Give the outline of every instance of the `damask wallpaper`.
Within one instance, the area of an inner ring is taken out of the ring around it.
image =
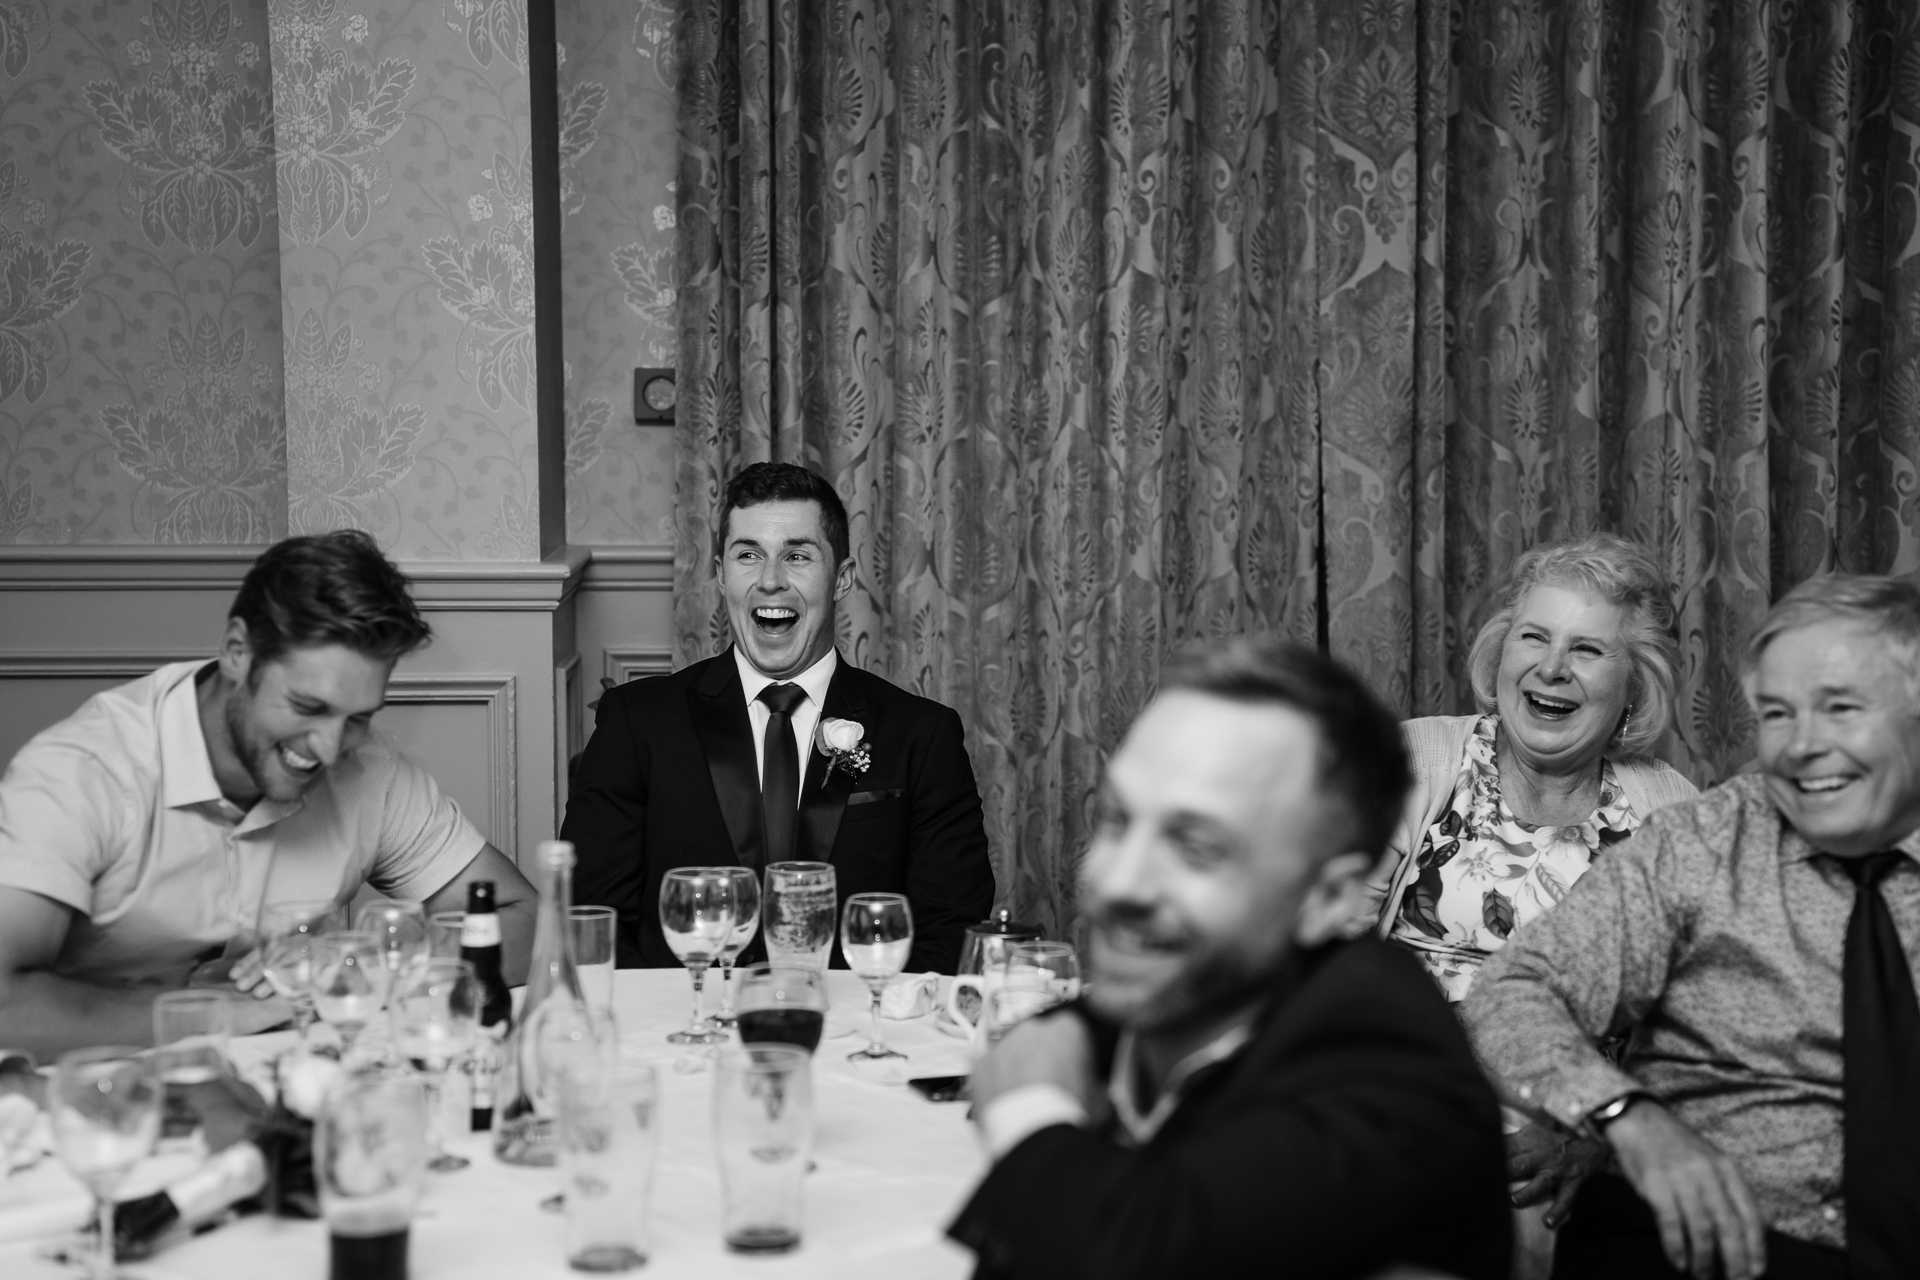
[[[567,353],[567,535],[574,544],[671,543],[672,431],[632,423],[632,368],[675,364],[676,301],[672,275],[674,246],[675,80],[672,0],[560,0],[557,18],[563,60],[560,68],[565,345]]]
[[[24,0],[0,8],[0,543],[207,543],[268,541],[286,530],[278,255],[264,5],[210,0],[98,0],[84,5]]]
[[[270,0],[285,328],[289,527],[294,533],[358,524],[401,558],[535,559],[539,557],[526,10],[523,0]]]

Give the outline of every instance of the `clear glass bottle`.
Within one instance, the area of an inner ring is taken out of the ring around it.
[[[542,1008],[552,1002],[582,1011],[587,1007],[572,953],[569,917],[574,849],[568,841],[541,841],[533,861],[540,895],[534,943],[524,997],[508,1036],[495,1098],[494,1143],[496,1157],[510,1164],[547,1167],[556,1164],[556,1150],[550,1109],[541,1104],[547,1094],[539,1049],[541,1029],[551,1019],[541,1017]]]

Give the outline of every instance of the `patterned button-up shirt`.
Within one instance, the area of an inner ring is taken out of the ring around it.
[[[1819,854],[1781,818],[1759,776],[1741,776],[1696,798],[1654,812],[1635,836],[1602,858],[1557,908],[1519,933],[1488,963],[1461,1010],[1483,1061],[1514,1099],[1573,1127],[1598,1107],[1637,1088],[1650,1094],[1699,1135],[1733,1157],[1771,1227],[1803,1241],[1845,1247],[1842,1177],[1842,962],[1855,885],[1831,856]],[[1920,841],[1910,835],[1899,847],[1910,856],[1880,886],[1920,984]],[[1616,1068],[1594,1048],[1597,1037],[1633,1030],[1627,1058]]]

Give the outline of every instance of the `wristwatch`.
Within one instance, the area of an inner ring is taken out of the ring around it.
[[[1597,1133],[1604,1133],[1606,1126],[1619,1117],[1634,1103],[1651,1096],[1638,1090],[1628,1092],[1592,1111],[1587,1117],[1588,1125]]]

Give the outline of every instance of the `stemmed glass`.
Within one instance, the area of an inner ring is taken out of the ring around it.
[[[151,1060],[128,1048],[77,1049],[62,1056],[55,1069],[48,1099],[57,1154],[95,1196],[99,1235],[89,1264],[92,1280],[115,1280],[113,1194],[129,1170],[153,1149],[160,1129],[162,1086]]]
[[[333,900],[304,900],[270,904],[261,915],[263,975],[293,1010],[296,1028],[304,1044],[315,1015],[312,985],[316,939],[341,926],[342,920]]]
[[[911,909],[905,896],[889,893],[862,893],[849,896],[843,910],[841,945],[850,969],[866,983],[871,993],[870,1042],[867,1047],[849,1055],[848,1061],[859,1063],[907,1056],[885,1046],[882,1022],[882,994],[887,984],[903,970],[911,951],[913,932]]]
[[[384,1005],[392,977],[384,962],[384,949],[376,936],[354,930],[325,934],[316,941],[313,984],[315,1006],[319,1016],[341,1034],[343,1061],[351,1056],[362,1031]]]
[[[722,970],[722,1005],[720,1013],[711,1020],[721,1027],[732,1026],[736,1022],[733,971],[738,956],[752,941],[759,927],[761,906],[759,878],[751,868],[726,868],[734,881],[735,905],[735,924],[719,957],[719,963]]]
[[[444,1081],[448,1069],[470,1051],[474,1041],[483,994],[472,965],[460,960],[430,959],[402,978],[390,1003],[395,1047],[422,1076],[428,1109],[429,1170],[446,1173],[468,1167],[470,1160],[444,1151],[441,1118]]]
[[[354,930],[372,934],[380,942],[383,961],[394,981],[428,956],[430,949],[423,907],[418,903],[379,899],[361,906],[355,916]]]
[[[667,1035],[668,1042],[676,1044],[714,1044],[725,1036],[701,1015],[704,974],[728,942],[735,920],[734,881],[729,868],[694,867],[669,870],[663,881],[658,905],[663,932],[670,948],[688,969],[692,980],[692,1007],[688,1028]]]

